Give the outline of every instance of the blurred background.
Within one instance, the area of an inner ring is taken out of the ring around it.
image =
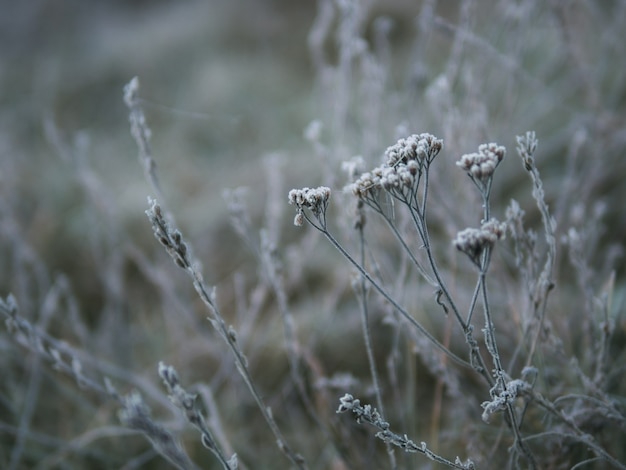
[[[529,181],[515,152],[515,136],[534,129],[539,139],[538,163],[562,238],[575,226],[583,236],[583,257],[590,270],[585,288],[600,288],[615,269],[620,296],[622,291],[626,159],[626,73],[625,60],[626,2],[453,1],[357,0],[52,1],[4,2],[0,0],[0,296],[14,294],[25,318],[94,359],[84,367],[95,379],[114,374],[121,392],[152,387],[124,379],[124,369],[159,388],[156,366],[159,360],[172,361],[189,384],[209,382],[226,417],[227,434],[236,449],[247,468],[275,468],[276,449],[258,450],[257,441],[272,442],[264,428],[247,420],[254,407],[216,335],[202,322],[206,314],[183,273],[178,272],[153,238],[144,213],[152,190],[144,177],[122,98],[123,86],[139,76],[141,102],[152,133],[151,143],[166,203],[203,264],[207,283],[217,286],[225,315],[241,330],[252,367],[272,406],[290,405],[285,425],[314,468],[345,468],[325,446],[323,432],[307,433],[308,416],[297,404],[289,384],[280,319],[248,240],[240,241],[231,224],[223,191],[242,186],[255,241],[262,226],[269,231],[285,265],[286,289],[304,343],[321,378],[346,371],[368,384],[357,315],[337,317],[353,308],[349,267],[309,230],[294,229],[286,195],[292,187],[329,185],[338,199],[332,212],[345,235],[342,161],[361,154],[373,167],[396,138],[427,131],[445,140],[439,170],[433,177],[433,197],[442,204],[433,215],[433,230],[443,238],[444,265],[455,266],[448,242],[460,228],[478,223],[477,198],[454,162],[484,142],[496,141],[509,149],[493,189],[494,206],[501,219],[512,196],[526,209],[528,224],[540,229],[540,217],[530,198]],[[116,405],[82,390],[3,333],[0,337],[4,378],[0,387],[0,467],[13,468],[168,468],[138,435],[127,441],[115,417]],[[204,468],[218,468],[190,430],[161,401],[157,417],[170,420]],[[405,365],[427,384],[410,399],[429,408],[433,378],[418,359]],[[437,437],[429,421],[409,420],[407,432]],[[557,261],[573,292],[581,288],[565,255]],[[565,287],[557,312],[578,308]],[[453,450],[465,456],[469,438],[458,435]],[[316,403],[333,420],[335,393],[329,403]],[[354,468],[362,468],[369,456],[352,455]],[[380,334],[382,364],[391,342]],[[360,442],[370,443],[371,433],[361,431]],[[391,416],[402,417],[407,408],[399,407]],[[392,255],[386,267],[395,270]]]
[[[1,20],[3,129],[11,135],[3,140],[8,148],[11,142],[37,164],[28,165],[35,174],[46,175],[40,165],[59,167],[44,131],[44,122],[52,123],[67,141],[73,142],[79,135],[87,141],[89,164],[107,176],[116,176],[111,193],[120,194],[123,202],[143,205],[143,201],[134,201],[138,184],[142,184],[134,165],[135,143],[129,138],[125,107],[120,97],[123,86],[134,76],[140,77],[145,105],[164,173],[175,166],[172,185],[186,182],[188,189],[221,180],[219,169],[228,161],[250,160],[264,153],[290,145],[299,140],[307,118],[305,109],[311,99],[312,75],[306,47],[306,35],[315,13],[315,3],[214,1],[210,2],[35,2],[22,3],[6,2]]]

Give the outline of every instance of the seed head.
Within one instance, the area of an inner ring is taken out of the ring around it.
[[[506,152],[505,148],[494,143],[480,145],[477,153],[463,155],[456,164],[468,173],[473,180],[486,183],[492,176],[497,166],[503,159]]]

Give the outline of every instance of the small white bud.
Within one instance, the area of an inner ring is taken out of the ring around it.
[[[300,212],[298,212],[295,217],[294,220],[294,225],[299,227],[303,225],[304,223],[304,217],[302,213]]]

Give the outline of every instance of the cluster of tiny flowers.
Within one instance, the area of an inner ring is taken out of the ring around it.
[[[463,155],[456,165],[463,169],[475,180],[485,182],[492,176],[499,163],[503,160],[506,151],[503,146],[499,146],[495,143],[489,143],[480,145],[477,153]]]
[[[384,163],[370,171],[364,173],[352,184],[347,187],[355,196],[361,198],[376,194],[382,189],[389,191],[412,188],[416,180],[416,176],[422,172],[424,167],[428,167],[442,148],[444,142],[429,134],[415,134],[406,138],[400,139],[397,143],[386,150]]]
[[[488,246],[492,246],[496,241],[505,238],[506,223],[501,223],[495,219],[491,219],[483,224],[480,229],[470,228],[465,229],[458,233],[453,242],[457,249],[468,255],[472,261],[478,265],[480,264],[480,257],[484,250]]]
[[[294,225],[299,226],[303,225],[304,219],[303,212],[305,208],[309,208],[312,212],[318,218],[325,213],[327,207],[331,192],[330,188],[322,186],[317,188],[313,188],[293,189],[289,192],[288,197],[289,203],[295,205],[297,208],[297,213],[294,221]]]
[[[386,160],[385,164],[389,166],[394,166],[399,163],[406,164],[412,160],[418,161],[420,164],[425,163],[430,164],[441,150],[443,146],[443,141],[430,134],[424,133],[420,134],[414,134],[406,138],[402,138],[394,145],[388,148],[385,153]]]

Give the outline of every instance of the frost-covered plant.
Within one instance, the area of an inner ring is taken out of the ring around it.
[[[626,462],[623,309],[623,271],[619,263],[623,222],[620,199],[624,140],[623,126],[625,2],[458,2],[458,9],[435,1],[318,0],[318,12],[308,38],[315,74],[315,103],[300,110],[313,120],[303,133],[311,152],[300,144],[289,157],[257,158],[260,147],[248,122],[209,151],[228,160],[228,174],[250,179],[255,203],[266,203],[264,216],[247,206],[243,189],[223,192],[237,242],[219,216],[207,215],[207,201],[217,200],[202,170],[178,179],[194,183],[172,188],[170,174],[157,174],[148,121],[152,112],[173,112],[141,97],[136,77],[123,89],[132,132],[151,195],[143,220],[135,187],[123,191],[123,204],[109,189],[119,185],[89,161],[87,129],[68,144],[49,114],[44,123],[45,136],[61,159],[47,168],[34,153],[25,159],[6,132],[33,106],[4,106],[5,127],[0,130],[0,223],[2,278],[0,312],[9,333],[0,337],[4,378],[0,394],[0,467],[5,468],[199,468],[436,468],[624,468]],[[58,184],[31,185],[34,170],[57,168],[88,204],[71,199],[72,211],[53,212]],[[489,142],[528,128],[538,129],[542,146],[531,132],[516,138],[521,167],[513,168],[503,145]],[[207,152],[205,135],[198,150],[193,139],[172,142],[176,172],[190,164],[187,150]],[[197,67],[198,74],[168,74],[183,100],[211,67]],[[289,185],[321,185],[289,192],[296,226],[311,225],[317,230],[293,230],[282,179],[301,178],[307,165],[306,180]],[[291,145],[298,135],[268,107],[258,111]],[[260,22],[250,31],[240,15],[247,36],[270,25],[274,32],[291,21]],[[238,76],[260,84],[252,60]],[[74,101],[43,100],[64,105],[63,125]],[[164,197],[172,191],[188,198],[184,205]],[[25,133],[30,140],[39,123],[38,119]],[[128,220],[142,225],[125,230]],[[121,138],[125,157],[128,134]]]
[[[495,170],[505,156],[505,148],[494,143],[480,145],[477,153],[463,155],[456,165],[466,172],[479,191],[482,199],[482,220],[480,228],[467,228],[459,231],[453,243],[458,250],[466,254],[478,271],[475,288],[465,315],[461,315],[461,300],[454,298],[437,262],[427,221],[428,181],[432,163],[443,147],[443,141],[429,134],[415,134],[402,139],[385,151],[382,164],[370,171],[363,172],[345,189],[358,199],[358,207],[366,206],[383,219],[424,280],[435,287],[435,302],[447,314],[451,309],[469,347],[466,360],[447,348],[389,293],[377,277],[368,270],[363,256],[358,262],[330,231],[327,221],[330,193],[327,187],[289,191],[289,203],[296,206],[297,214],[295,224],[301,226],[304,220],[325,235],[330,242],[358,271],[363,279],[394,307],[396,312],[416,333],[425,337],[436,350],[444,353],[459,366],[471,366],[485,381],[490,399],[482,403],[482,418],[486,423],[494,413],[501,412],[513,440],[511,461],[536,469],[542,466],[528,441],[533,438],[532,431],[525,432],[523,421],[529,407],[536,406],[571,428],[561,436],[575,439],[588,445],[596,457],[621,468],[626,468],[567,418],[552,404],[535,391],[534,380],[526,381],[527,376],[536,377],[537,369],[532,367],[536,341],[532,342],[528,363],[520,379],[512,379],[514,371],[506,369],[500,352],[493,311],[488,292],[488,271],[496,242],[505,238],[508,224],[491,217],[490,194]],[[541,180],[534,162],[537,141],[534,132],[518,137],[518,153],[534,184],[533,194],[543,217],[548,247],[545,264],[536,281],[541,297],[540,322],[545,315],[548,294],[552,288],[555,246],[554,223],[544,198]],[[367,405],[363,407],[349,393],[341,398],[338,412],[353,411],[359,423],[365,421],[380,429],[377,438],[411,453],[420,449],[408,438],[389,432],[389,425],[382,414]],[[410,247],[416,243],[397,230],[396,221],[400,210],[407,211],[414,228],[413,237],[419,240],[427,259],[427,269],[418,261]],[[486,359],[474,332],[473,318],[478,302],[483,306],[483,344],[490,358]],[[473,468],[474,463],[461,464],[458,456],[454,462],[426,449],[424,442],[421,449],[429,457],[454,468]],[[370,367],[381,411],[382,403],[375,367]],[[373,357],[366,327],[366,345],[371,365]],[[395,201],[393,213],[386,210],[384,203],[389,200]],[[363,244],[363,222],[355,225]],[[548,428],[544,432],[554,432]]]

